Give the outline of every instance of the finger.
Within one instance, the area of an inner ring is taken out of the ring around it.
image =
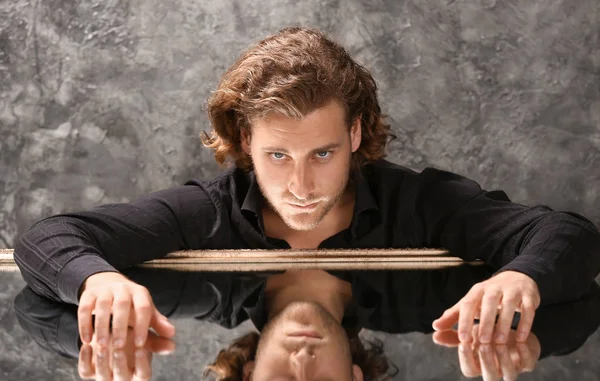
[[[495,343],[503,344],[507,342],[509,333],[511,327],[515,312],[519,304],[519,300],[518,295],[510,293],[512,294],[505,294],[502,299],[502,308],[500,312],[500,316],[496,324],[495,335]]]
[[[487,289],[482,299],[481,306],[481,315],[479,329],[479,340],[483,343],[489,344],[491,341],[492,335],[494,328],[499,304],[502,297],[502,292],[498,288],[490,286]]]
[[[495,354],[490,344],[482,344],[479,348],[479,357],[481,369],[481,373],[483,380],[488,381],[496,381],[500,380],[501,376],[497,368],[495,357]]]
[[[98,296],[96,303],[95,311],[95,331],[98,344],[102,346],[106,347],[108,343],[109,333],[109,327],[111,315],[111,307],[113,299],[112,294],[108,293],[104,293]]]
[[[480,375],[480,369],[476,362],[475,355],[474,351],[469,343],[460,343],[458,347],[458,354],[461,371],[465,377],[476,377]]]
[[[500,345],[496,345],[495,349],[498,360],[500,366],[502,377],[504,381],[512,381],[517,379],[519,372],[516,368],[510,355],[507,345],[502,344]]]
[[[518,342],[525,342],[530,332],[531,328],[533,324],[535,313],[535,308],[534,303],[531,296],[526,294],[523,297],[521,305],[521,313],[520,320],[518,325],[517,334],[517,338],[516,338]]]
[[[157,334],[164,337],[171,338],[175,335],[175,327],[169,322],[168,318],[163,315],[155,308],[150,322],[150,326],[155,330]]]
[[[102,346],[96,349],[96,366],[95,379],[98,381],[111,381],[111,374],[109,361],[108,356],[108,348]]]
[[[88,379],[93,378],[94,374],[94,370],[92,364],[92,359],[93,351],[91,346],[87,344],[83,344],[80,350],[78,364],[78,370],[79,376],[83,379]]]
[[[434,330],[439,331],[448,330],[452,329],[454,325],[458,322],[459,313],[460,309],[460,301],[453,306],[445,311],[440,318],[434,320],[432,326]]]
[[[438,331],[433,333],[432,338],[436,344],[451,348],[456,347],[460,344],[460,340],[458,339],[458,335],[457,331],[453,330],[446,330],[444,331]]]
[[[96,295],[91,292],[84,292],[81,297],[79,303],[77,315],[78,317],[78,322],[79,332],[81,339],[84,344],[88,344],[91,342],[94,329],[92,325],[92,312],[94,308],[96,301]]]
[[[521,367],[520,371],[525,372],[531,372],[534,368],[536,364],[536,360],[533,356],[529,348],[526,344],[522,343],[517,343],[516,348],[519,355],[520,361],[520,367]]]
[[[155,308],[150,295],[148,291],[145,288],[133,293],[133,302],[135,321],[134,332],[135,344],[138,348],[143,346],[146,341],[151,318]]]
[[[150,365],[151,355],[149,352],[142,348],[138,348],[135,352],[135,362],[134,381],[145,381],[150,379],[152,375],[151,364]]]
[[[113,345],[115,349],[120,349],[124,347],[127,334],[131,304],[131,298],[129,293],[124,291],[118,293],[115,297],[113,303],[112,333]]]
[[[113,381],[131,381],[133,373],[129,366],[124,350],[118,349],[113,352]]]
[[[144,348],[152,353],[157,353],[161,355],[165,355],[173,353],[175,350],[175,342],[168,338],[158,336],[152,332],[149,332]]]
[[[461,302],[460,312],[458,324],[459,339],[463,342],[469,342],[471,339],[471,332],[474,321],[474,317],[483,295],[483,289],[475,285]]]

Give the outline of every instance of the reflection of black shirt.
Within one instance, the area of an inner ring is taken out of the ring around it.
[[[356,197],[352,222],[349,228],[323,241],[319,248],[444,248],[468,261],[480,258],[497,271],[514,270],[527,274],[538,283],[543,304],[575,299],[587,291],[593,279],[600,270],[600,235],[592,223],[578,214],[553,211],[546,206],[528,207],[511,202],[503,191],[484,191],[473,181],[455,174],[430,168],[418,173],[382,160],[363,167],[355,179]],[[188,249],[289,248],[285,241],[266,237],[261,214],[263,200],[253,172],[246,173],[238,169],[233,169],[210,181],[193,180],[182,186],[156,192],[132,203],[102,205],[89,211],[64,214],[41,220],[22,236],[15,250],[15,260],[26,281],[35,292],[53,299],[76,304],[80,287],[87,277],[97,272],[122,270],[133,265],[164,256],[169,252]],[[239,324],[249,316],[241,307],[243,302],[230,306],[231,325]],[[329,271],[344,280],[344,272]],[[353,283],[353,292],[361,289]]]
[[[352,322],[371,329],[393,333],[412,332],[431,332],[431,323],[444,310],[456,302],[473,284],[486,278],[491,273],[485,266],[462,266],[440,270],[350,271],[346,274],[353,280],[354,288],[362,293],[355,298],[358,315],[352,316]],[[186,318],[207,320],[222,323],[230,317],[230,307],[244,299],[256,308],[251,301],[260,293],[252,292],[253,286],[262,284],[260,275],[253,273],[180,272],[174,270],[133,268],[124,271],[129,278],[148,288],[159,311],[171,318],[178,319]],[[600,288],[593,283],[588,293],[576,301],[543,306],[537,310],[532,330],[541,343],[541,357],[570,353],[580,347],[597,328],[600,323]],[[77,306],[65,303],[59,303],[38,295],[27,286],[15,297],[14,305],[17,318],[20,324],[38,344],[47,349],[69,357],[77,357],[81,345],[77,323]],[[513,330],[518,326],[518,313],[513,323]],[[215,300],[219,295],[225,298],[221,304]],[[252,310],[241,307],[253,317]],[[252,321],[260,326],[262,319]],[[382,291],[379,286],[390,287]],[[365,282],[374,286],[366,286]]]

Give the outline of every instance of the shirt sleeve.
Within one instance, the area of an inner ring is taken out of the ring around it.
[[[442,247],[468,261],[480,259],[499,271],[511,270],[521,272],[532,278],[538,285],[542,303],[546,304],[577,299],[588,292],[595,276],[600,272],[600,235],[597,228],[586,218],[576,213],[554,211],[546,206],[529,207],[512,202],[503,191],[485,191],[474,181],[449,172],[428,168],[421,173],[422,180],[417,205],[418,213],[421,217],[427,246]]]
[[[197,185],[186,185],[152,193],[134,202],[102,205],[87,211],[61,214],[41,220],[23,235],[15,247],[14,259],[27,283],[35,292],[54,300],[77,304],[80,288],[87,277],[99,272],[111,271],[115,272],[136,264],[162,257],[172,251],[203,248],[211,238],[218,234],[224,224],[218,201],[210,197],[204,188]]]

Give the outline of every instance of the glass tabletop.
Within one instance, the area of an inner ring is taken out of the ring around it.
[[[430,323],[439,313],[453,304],[476,282],[486,279],[491,272],[483,266],[462,266],[453,268],[430,270],[384,270],[350,271],[345,274],[347,280],[365,285],[369,292],[359,297],[359,337],[368,349],[371,343],[382,347],[388,370],[377,379],[406,380],[439,380],[479,378],[482,366],[487,370],[493,361],[500,371],[503,362],[511,360],[516,367],[524,367],[518,378],[524,380],[596,380],[600,371],[596,350],[600,337],[596,331],[600,320],[600,292],[596,283],[584,298],[572,302],[543,306],[537,310],[532,332],[525,346],[518,346],[513,339],[505,346],[491,346],[491,353],[482,354],[475,341],[466,352],[459,353],[456,331],[434,333]],[[0,295],[0,311],[2,315],[0,365],[2,380],[80,380],[77,366],[81,343],[77,329],[77,306],[54,302],[38,295],[26,285],[18,272],[0,272],[0,281],[3,286]],[[176,350],[168,355],[154,353],[151,358],[152,379],[201,380],[206,366],[213,363],[220,350],[228,348],[234,340],[257,330],[250,319],[230,329],[200,317],[201,288],[226,279],[237,284],[251,284],[264,281],[266,275],[259,273],[215,273],[161,269],[133,268],[123,272],[131,279],[148,288],[158,309],[170,318],[177,332],[173,340]],[[365,295],[376,301],[365,307]],[[215,374],[210,372],[205,379],[212,380]],[[394,303],[385,302],[391,293]],[[519,322],[516,313],[512,328]],[[394,305],[396,312],[390,312],[389,305]],[[385,309],[378,304],[387,304]],[[389,332],[378,328],[393,330]]]

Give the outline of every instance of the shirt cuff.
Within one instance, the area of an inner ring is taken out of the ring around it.
[[[117,272],[119,271],[109,264],[101,257],[94,255],[87,255],[83,256],[79,256],[68,262],[59,272],[57,278],[58,294],[61,300],[69,303],[78,305],[78,293],[80,288],[88,277],[99,272]]]
[[[500,269],[494,275],[507,271],[512,271],[519,272],[528,276],[537,284],[540,295],[540,300],[542,305],[554,302],[556,302],[559,295],[556,285],[549,281],[550,275],[552,275],[552,268],[546,264],[544,260],[538,260],[539,257],[534,257],[522,255],[516,258]]]

